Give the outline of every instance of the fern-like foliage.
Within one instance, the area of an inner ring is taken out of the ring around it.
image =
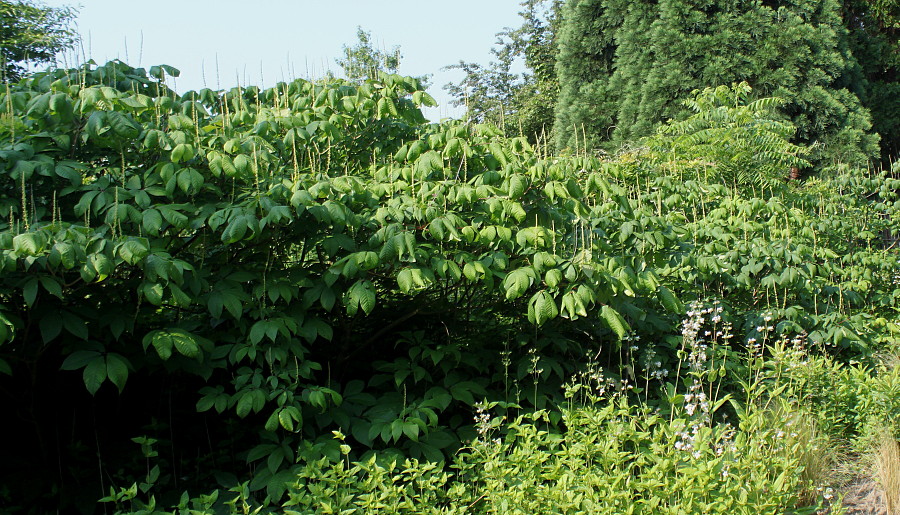
[[[752,88],[745,82],[696,91],[683,103],[695,113],[682,121],[671,121],[659,129],[657,134],[645,140],[652,154],[706,165],[716,177],[730,186],[772,189],[783,183],[792,167],[801,169],[811,165],[802,157],[809,154],[809,148],[790,142],[796,127],[779,115],[778,109],[786,102],[779,97],[752,98]]]

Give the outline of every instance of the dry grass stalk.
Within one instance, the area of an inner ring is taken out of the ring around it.
[[[900,515],[900,444],[892,434],[887,433],[883,438],[878,454],[876,462],[876,471],[884,493],[884,497],[888,515]]]

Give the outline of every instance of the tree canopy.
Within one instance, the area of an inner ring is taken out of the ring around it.
[[[467,107],[466,117],[477,123],[490,122],[500,127],[509,135],[523,135],[534,141],[540,138],[548,139],[552,131],[554,107],[559,90],[556,74],[556,40],[561,19],[562,0],[524,0],[521,4],[522,25],[516,29],[509,28],[498,34],[497,45],[491,50],[496,60],[485,66],[475,63],[460,62],[447,68],[463,70],[466,75],[459,83],[445,85],[445,89],[454,97],[453,105]],[[518,64],[524,64],[525,72],[516,72]]]
[[[21,0],[14,1],[0,0],[0,80],[18,80],[26,70],[28,64],[40,64],[52,61],[59,52],[71,47],[77,39],[77,34],[71,25],[77,10],[71,7],[45,7],[33,2]]]
[[[394,46],[390,51],[377,49],[373,44],[371,32],[365,30],[361,27],[357,27],[357,42],[353,47],[343,46],[344,58],[336,60],[341,67],[346,77],[350,80],[356,82],[361,82],[369,78],[377,78],[378,72],[397,73],[402,56],[399,46]]]
[[[862,162],[877,155],[879,137],[872,131],[872,117],[862,100],[875,98],[872,87],[867,89],[866,74],[874,75],[874,56],[862,61],[853,54],[853,35],[863,29],[848,29],[847,9],[837,0],[815,1],[671,0],[628,2],[621,0],[571,0],[565,5],[559,42],[558,71],[561,91],[556,111],[556,148],[592,147],[610,140],[615,145],[652,133],[664,120],[684,118],[686,111],[681,101],[694,89],[746,81],[761,95],[775,95],[788,100],[784,110],[798,129],[798,142],[814,145],[812,159],[817,163]],[[856,35],[857,47],[874,48],[875,40],[863,40]],[[891,122],[879,112],[879,128],[891,128]],[[884,77],[893,84],[893,77]]]

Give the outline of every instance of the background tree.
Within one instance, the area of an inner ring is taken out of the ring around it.
[[[399,46],[394,46],[390,51],[377,49],[373,46],[372,33],[357,26],[357,42],[353,47],[344,46],[343,51],[345,58],[336,60],[349,80],[359,83],[367,79],[376,77],[379,71],[383,71],[397,74],[402,56]]]
[[[33,2],[19,0],[14,2],[0,0],[0,80],[17,81],[30,65],[51,62],[57,54],[72,47],[77,39],[77,34],[71,25],[78,10],[72,7],[45,7]]]
[[[844,24],[841,5],[837,0],[817,1],[800,0],[768,2],[739,0],[661,0],[657,2],[624,2],[620,0],[570,0],[564,10],[565,23],[560,34],[558,68],[561,90],[556,112],[556,143],[559,150],[582,145],[595,146],[607,140],[616,145],[651,133],[661,122],[686,116],[681,100],[693,89],[746,81],[761,95],[774,95],[788,100],[785,110],[798,129],[798,142],[815,145],[812,160],[819,163],[862,162],[878,153],[878,136],[872,132],[869,112],[859,99],[865,94],[863,72],[852,52],[850,33]]]
[[[462,61],[447,68],[464,70],[466,77],[458,83],[444,86],[455,99],[450,103],[467,108],[466,118],[478,122],[488,122],[502,128],[509,135],[523,135],[534,141],[540,138],[549,138],[552,130],[554,107],[559,89],[555,68],[557,51],[556,38],[561,21],[560,14],[563,0],[526,0],[522,2],[522,25],[516,29],[508,29],[498,34],[498,40],[492,52],[496,59],[487,66]],[[522,63],[526,69],[523,73],[515,71]]]
[[[863,76],[861,100],[871,113],[873,129],[881,135],[882,163],[886,165],[900,153],[900,3],[896,0],[844,0],[843,12],[845,24],[848,28],[851,48],[860,65]]]

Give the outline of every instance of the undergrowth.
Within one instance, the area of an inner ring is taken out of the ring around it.
[[[834,514],[839,502],[831,475],[840,445],[865,445],[870,424],[896,421],[898,400],[890,394],[896,383],[894,369],[880,371],[860,365],[841,366],[809,349],[803,334],[791,338],[770,336],[775,322],[764,314],[758,327],[738,344],[720,304],[692,304],[682,325],[683,366],[666,377],[653,362],[644,361],[643,374],[651,379],[636,387],[627,370],[608,371],[592,360],[566,387],[561,426],[553,424],[547,409],[509,417],[497,414],[515,412],[506,402],[479,403],[473,417],[477,435],[446,462],[430,462],[369,454],[356,461],[340,430],[333,433],[342,453],[337,460],[301,451],[296,475],[287,483],[283,503],[255,502],[246,483],[223,493],[191,499],[186,494],[172,511],[159,511],[152,498],[146,505],[137,500],[136,486],[105,498],[123,513],[285,513],[290,514],[343,513],[528,514],[539,513],[593,514],[650,513],[814,513],[830,504]],[[734,397],[722,383],[741,382],[747,397]],[[817,390],[827,376],[838,386],[828,391]],[[657,388],[664,394],[646,396],[646,388]],[[846,433],[859,435],[853,442],[840,440]],[[855,409],[852,421],[843,411]],[[850,383],[861,385],[847,394]]]

